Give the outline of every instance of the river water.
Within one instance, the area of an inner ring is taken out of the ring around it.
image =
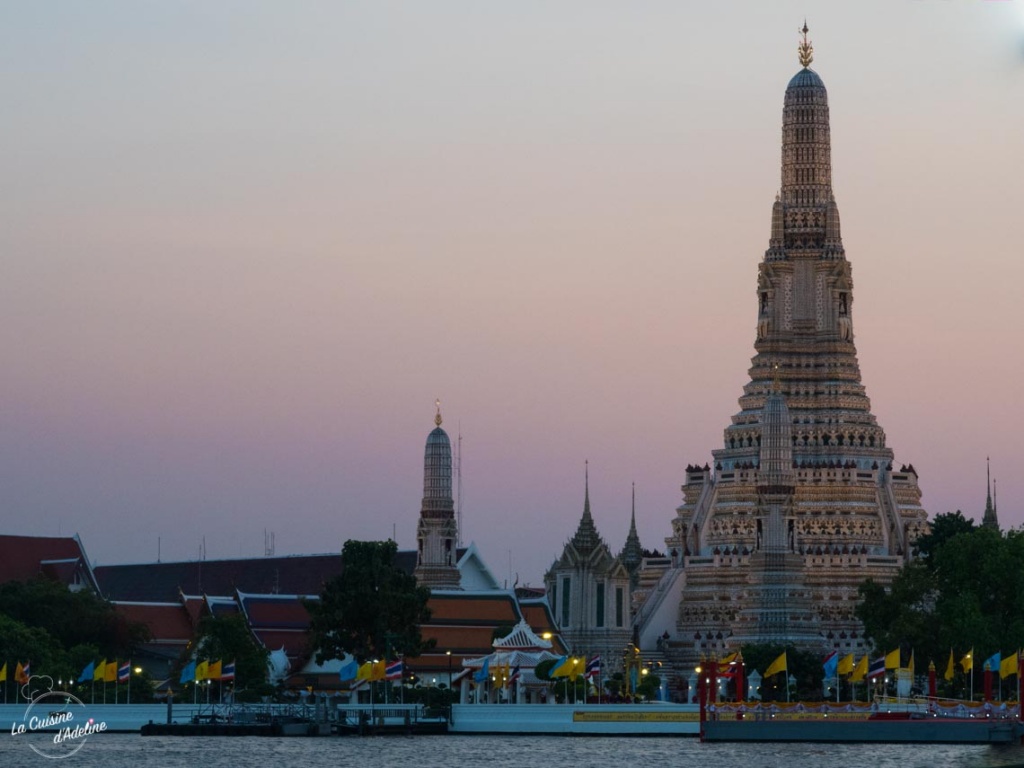
[[[701,744],[696,738],[664,737],[471,736],[273,738],[253,737],[145,737],[122,734],[97,734],[89,737],[80,750],[62,760],[51,760],[34,753],[24,742],[8,734],[0,737],[0,767],[127,768],[150,765],[161,768],[234,768],[251,765],[263,768],[340,768],[390,768],[395,765],[416,768],[443,768],[484,765],[488,768],[591,768],[643,766],[653,768],[817,768],[824,765],[846,768],[979,768],[1024,766],[1024,747],[917,745],[728,744]]]

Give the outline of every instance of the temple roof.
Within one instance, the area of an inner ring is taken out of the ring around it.
[[[72,587],[76,582],[76,574],[79,583],[83,583],[96,592],[100,591],[78,535],[71,537],[48,537],[5,535],[0,537],[0,550],[4,551],[0,562],[0,583],[11,581],[27,581],[42,576]]]
[[[552,646],[551,641],[543,639],[534,633],[526,620],[521,620],[508,635],[493,642],[493,647],[497,650],[537,650],[542,649],[549,650]]]
[[[231,596],[238,590],[246,593],[265,594],[319,595],[327,582],[341,574],[343,566],[340,552],[324,554],[177,562],[166,562],[102,566],[95,568],[96,579],[105,597],[112,600],[131,601],[176,602],[182,594]],[[413,549],[396,552],[394,565],[407,573],[412,574],[416,561],[416,553]],[[465,547],[457,550],[459,559],[466,553]]]

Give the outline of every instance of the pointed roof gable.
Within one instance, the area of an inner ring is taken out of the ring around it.
[[[518,623],[508,635],[493,642],[494,650],[510,651],[515,650],[549,650],[553,647],[551,641],[543,639],[535,634],[525,619]]]
[[[497,579],[486,565],[478,550],[475,542],[471,542],[463,552],[457,563],[460,576],[460,586],[462,590],[472,591],[501,589]]]
[[[101,593],[83,546],[78,536],[68,537],[50,537],[2,535],[0,539],[0,549],[4,554],[0,561],[0,583],[11,581],[27,581],[42,576],[62,583],[72,589],[86,586],[97,594]]]

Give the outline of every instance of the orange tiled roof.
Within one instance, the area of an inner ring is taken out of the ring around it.
[[[514,600],[508,593],[500,592],[493,596],[448,594],[440,595],[436,594],[432,595],[428,604],[432,614],[429,624],[457,622],[468,622],[476,624],[491,623],[496,626],[502,624],[515,625],[520,619]]]

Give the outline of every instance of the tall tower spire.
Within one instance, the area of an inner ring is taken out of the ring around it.
[[[689,663],[705,652],[734,650],[745,642],[785,642],[807,649],[838,648],[844,655],[859,647],[864,629],[854,610],[866,567],[880,583],[889,584],[913,552],[912,542],[928,529],[915,470],[892,471],[893,454],[862,384],[852,323],[853,283],[841,236],[838,206],[832,188],[829,97],[821,77],[811,68],[813,49],[805,24],[798,49],[801,67],[787,83],[783,103],[779,193],[773,202],[768,247],[758,268],[755,355],[735,413],[714,456],[714,474],[689,469],[667,547],[682,553],[686,575],[677,614],[679,635],[695,639]],[[724,594],[730,601],[728,612],[721,609]]]
[[[632,584],[634,588],[638,579],[638,568],[642,563],[643,551],[636,528],[635,513],[635,481],[632,488],[631,523],[624,547],[620,555],[623,564],[630,574]]]
[[[799,47],[799,58],[803,68],[790,80],[784,100],[781,196],[783,205],[825,206],[831,194],[830,133],[827,91],[822,80],[809,66],[813,58],[813,49],[807,38],[806,22],[803,29],[803,40]],[[824,228],[823,220],[815,226],[813,220],[809,224],[813,229]],[[809,225],[801,220],[799,229],[807,229]]]
[[[584,556],[590,555],[601,543],[600,536],[597,531],[591,513],[589,497],[589,462],[585,460],[585,496],[583,513],[577,530],[571,541],[577,552]]]
[[[996,507],[993,498],[993,493],[990,469],[990,459],[986,456],[986,467],[987,491],[986,504],[982,522],[982,526],[993,528],[997,530],[999,529]]]
[[[425,447],[423,493],[417,536],[418,546],[417,563],[414,574],[421,585],[443,589],[460,589],[460,576],[457,566],[457,530],[452,493],[452,450],[448,435],[441,427],[442,420],[439,399],[435,402],[436,412],[434,419],[435,427],[428,435]]]

